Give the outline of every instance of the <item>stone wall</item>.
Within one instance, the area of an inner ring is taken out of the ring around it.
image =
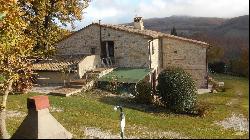
[[[167,38],[163,38],[163,68],[166,68],[170,66],[174,66],[183,68],[185,70],[190,73],[195,81],[198,88],[207,88],[207,71],[206,52],[206,48],[207,47],[196,44],[190,43],[184,41],[171,39]]]
[[[92,26],[88,27],[75,33],[57,44],[57,55],[73,55],[80,54],[91,55],[91,48],[96,48],[96,54],[100,54],[100,46],[99,29],[96,27],[98,26]]]
[[[151,48],[150,53],[151,51],[151,68],[155,70],[157,70],[159,67],[159,39],[154,39],[151,43]]]
[[[149,52],[148,47],[149,49],[148,39],[143,37],[143,36],[130,33],[107,28],[104,28],[102,32],[102,40],[105,41],[114,41],[115,51],[115,60],[118,67],[123,67],[142,68],[148,68],[150,64],[148,51]]]
[[[78,70],[79,78],[82,78],[86,72],[94,69],[100,66],[101,65],[101,61],[99,60],[101,60],[99,55],[90,55],[92,56],[88,56],[78,64]]]
[[[148,47],[149,49],[149,45],[148,43],[149,39],[141,35],[139,35],[122,31],[115,30],[110,28],[106,28],[102,27],[102,41],[114,41],[114,50],[116,66],[119,67],[126,67],[145,68],[149,68],[150,64],[149,57],[149,53]],[[100,46],[100,27],[97,25],[90,25],[90,26],[76,33],[75,34],[59,43],[58,46],[57,53],[60,55],[85,54],[90,55],[91,49],[92,48],[96,48],[96,55],[100,55],[101,51]]]
[[[77,74],[73,73],[68,73],[65,75],[64,73],[60,72],[47,72],[37,71],[39,72],[35,72],[39,74],[38,75],[37,84],[46,86],[51,85],[63,85],[64,83],[64,79],[66,83],[67,82],[77,79],[76,77],[78,77]]]
[[[149,44],[150,40],[148,37],[136,34],[123,31],[116,30],[111,28],[102,27],[101,29],[102,37],[102,41],[113,41],[114,45],[115,65],[118,67],[143,68],[150,68],[150,56],[151,58],[151,68],[155,69],[158,76],[162,66],[164,68],[171,66],[178,66],[183,68],[193,76],[193,79],[197,81],[197,85],[199,88],[203,88],[207,87],[207,81],[206,79],[207,75],[206,52],[206,48],[198,44],[194,44],[189,42],[178,40],[166,38],[160,39],[155,39]],[[87,27],[79,31],[68,38],[58,43],[58,47],[57,51],[58,55],[69,55],[80,54],[91,55],[91,49],[95,47],[95,55],[100,55],[101,51],[100,38],[100,26],[95,24]],[[152,54],[152,49],[154,49],[154,54]],[[150,48],[151,57],[149,53]]]

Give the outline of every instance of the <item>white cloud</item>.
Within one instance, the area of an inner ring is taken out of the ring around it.
[[[91,8],[86,14],[90,13],[89,14],[88,16],[93,17],[95,19],[99,19],[103,18],[114,17],[118,15],[118,10],[115,8],[105,9],[101,9],[99,10],[95,8]]]
[[[223,17],[225,18],[238,16],[246,14],[250,13],[249,12],[249,1],[247,0],[153,0],[149,3],[145,3],[141,2],[139,6],[140,12],[143,16],[147,18],[154,17],[164,17],[174,15],[187,15],[203,17]]]
[[[103,23],[110,23],[114,24],[131,22],[136,14],[145,18],[162,17],[166,17],[174,15],[187,15],[201,17],[220,17],[227,18],[239,16],[249,14],[249,0],[92,0],[89,7],[85,11],[84,17],[83,21],[77,23],[77,29],[79,29],[86,25],[91,23],[92,21],[97,22],[100,18]]]

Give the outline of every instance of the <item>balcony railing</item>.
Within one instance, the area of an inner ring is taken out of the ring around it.
[[[113,67],[115,65],[115,61],[114,57],[108,57],[106,58],[102,58],[101,60],[103,68],[104,67]]]

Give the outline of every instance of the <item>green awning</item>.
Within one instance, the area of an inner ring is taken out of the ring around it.
[[[117,80],[117,82],[124,83],[138,83],[139,81],[144,79],[152,70],[148,69],[141,69],[125,68],[118,68],[116,69],[112,72],[104,76],[97,81],[104,82],[108,82],[112,81],[112,77],[116,78]]]

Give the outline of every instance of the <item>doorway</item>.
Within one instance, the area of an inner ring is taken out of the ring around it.
[[[103,60],[103,64],[104,62],[106,65],[110,64],[108,65],[113,65],[115,63],[114,58],[115,57],[114,52],[114,42],[112,41],[103,41],[101,45],[101,59]]]

